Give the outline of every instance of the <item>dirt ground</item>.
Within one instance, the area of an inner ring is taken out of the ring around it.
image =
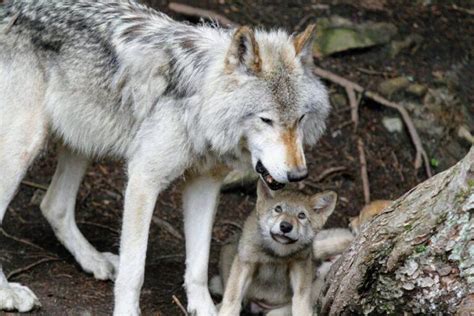
[[[382,47],[342,54],[315,61],[322,67],[340,74],[373,90],[381,80],[401,75],[413,77],[416,81],[431,87],[437,87],[437,74],[449,72],[455,66],[461,69],[460,83],[455,92],[460,101],[459,106],[441,109],[450,115],[448,120],[438,119],[446,127],[441,134],[435,137],[427,131],[419,131],[430,157],[436,157],[434,172],[439,172],[452,165],[467,152],[469,146],[456,138],[456,125],[466,124],[473,130],[473,78],[474,22],[471,14],[453,8],[451,1],[361,1],[355,6],[348,1],[239,1],[220,0],[203,2],[209,7],[242,24],[277,26],[292,30],[307,16],[306,24],[320,16],[339,15],[355,21],[369,20],[391,22],[398,27],[400,37],[416,32],[424,37],[423,45],[415,52],[403,52],[394,58],[385,58]],[[308,193],[328,189],[337,191],[340,197],[336,211],[329,221],[329,226],[346,227],[350,216],[354,216],[364,204],[356,139],[359,134],[365,142],[372,199],[395,199],[427,177],[421,168],[418,172],[413,166],[414,150],[406,131],[400,134],[389,133],[381,123],[384,116],[394,117],[398,113],[363,99],[360,110],[360,126],[357,134],[353,133],[348,105],[334,105],[326,133],[317,146],[307,152],[310,175],[301,188]],[[0,259],[7,273],[39,263],[14,275],[10,280],[28,285],[40,298],[43,307],[33,313],[39,315],[106,315],[112,312],[113,282],[98,281],[81,271],[73,258],[56,239],[52,230],[40,213],[37,200],[43,190],[22,184],[5,218],[3,227],[8,236],[0,233]],[[77,219],[81,230],[92,244],[102,251],[118,251],[125,177],[121,162],[99,161],[90,166],[77,200]],[[184,242],[152,223],[146,269],[145,283],[142,291],[141,304],[144,315],[182,315],[172,299],[173,294],[185,305],[186,300],[182,286],[184,269]],[[221,244],[238,231],[236,224],[241,225],[254,206],[255,196],[251,189],[227,192],[222,195],[214,230],[210,268],[210,275],[216,274],[217,256]],[[161,195],[154,215],[169,222],[182,234],[179,181]],[[27,174],[26,180],[47,186],[54,171],[56,145],[53,141]],[[330,167],[346,167],[343,171],[331,174],[320,181],[317,177]],[[328,84],[333,94],[344,92],[339,87]],[[384,3],[383,8],[376,10],[366,3]],[[468,7],[468,1],[456,1],[457,7]],[[198,6],[204,1],[187,1]],[[394,98],[400,100],[408,97],[403,95]]]

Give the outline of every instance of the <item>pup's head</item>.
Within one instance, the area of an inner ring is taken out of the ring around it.
[[[264,241],[266,247],[281,256],[286,256],[305,247],[310,246],[315,235],[315,233],[321,229],[334,209],[336,204],[337,196],[336,192],[328,191],[310,196],[294,191],[284,190],[276,192],[271,190],[261,181],[259,181],[257,191],[257,213],[259,229]]]
[[[303,33],[291,36],[282,31],[254,31],[247,27],[240,27],[234,32],[225,56],[223,70],[224,76],[218,77],[220,103],[226,103],[227,109],[215,114],[216,120],[221,120],[220,138],[228,137],[238,139],[250,153],[253,167],[272,190],[281,189],[285,183],[303,180],[308,174],[303,147],[305,143],[314,144],[325,129],[325,121],[329,111],[329,104],[326,90],[313,72],[312,41],[315,27],[311,24]],[[224,120],[230,112],[234,115],[238,112],[239,118],[233,122]]]

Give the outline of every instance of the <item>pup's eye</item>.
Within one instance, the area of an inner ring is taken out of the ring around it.
[[[306,219],[306,214],[302,212],[298,214],[298,218],[302,220],[305,219]]]
[[[305,114],[300,117],[298,122],[300,123],[304,118],[305,116]]]
[[[280,206],[276,206],[274,210],[276,213],[281,213],[282,211],[282,207]]]
[[[261,122],[263,122],[271,126],[273,125],[273,121],[270,119],[262,117],[259,118],[263,121]]]

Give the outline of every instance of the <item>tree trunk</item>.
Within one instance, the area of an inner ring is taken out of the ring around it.
[[[378,314],[413,314],[474,315],[474,147],[461,162],[448,170],[433,177],[411,190],[396,201],[362,230],[351,246],[332,267],[317,303],[317,309],[321,315]]]

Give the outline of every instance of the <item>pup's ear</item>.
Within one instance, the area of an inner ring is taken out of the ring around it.
[[[315,35],[316,26],[315,24],[311,24],[306,27],[306,29],[301,33],[300,33],[293,37],[293,43],[295,50],[297,56],[304,56],[308,55],[312,56],[312,46]]]
[[[235,32],[231,41],[231,44],[226,56],[225,65],[226,72],[231,73],[237,69],[242,69],[253,74],[258,74],[261,70],[261,60],[259,51],[259,47],[252,29],[247,26],[240,26]]]
[[[257,203],[259,203],[274,198],[275,194],[275,192],[270,189],[261,179],[259,179],[257,185]]]
[[[314,211],[313,216],[314,214],[315,224],[317,223],[321,228],[325,224],[327,220],[334,210],[336,205],[337,199],[337,193],[330,191],[324,191],[326,192],[318,193],[311,197],[311,206]]]

